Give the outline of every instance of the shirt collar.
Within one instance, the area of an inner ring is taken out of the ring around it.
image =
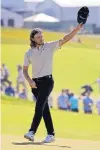
[[[40,48],[35,47],[35,49],[39,51],[43,49],[44,45],[44,44],[40,46],[38,47]],[[34,48],[33,47],[33,49],[34,49]]]

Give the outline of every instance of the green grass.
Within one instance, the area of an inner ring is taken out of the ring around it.
[[[76,139],[95,140],[100,140],[100,116],[96,115],[97,114],[90,115],[86,115],[81,112],[79,114],[68,112],[60,111],[56,109],[52,109],[51,111],[53,118],[54,125],[56,133],[56,136],[61,138]],[[1,112],[2,118],[1,117],[2,125],[2,134],[5,134],[22,135],[25,133],[26,133],[30,126],[34,111],[34,103],[17,99],[7,97],[3,96],[2,99],[1,104],[2,102],[2,114]],[[39,129],[36,135],[38,136],[42,136],[45,134],[46,136],[46,130],[44,124],[44,122],[42,121],[39,127]]]
[[[57,51],[54,56],[53,67],[53,75],[55,80],[55,84],[54,91],[57,92],[61,90],[61,88],[69,88],[73,91],[77,93],[79,93],[79,89],[81,85],[88,83],[92,83],[97,78],[100,71],[100,50],[95,48],[96,44],[100,44],[100,37],[84,36],[80,36],[81,40],[82,40],[82,44],[77,43],[73,42],[70,42],[63,46],[61,50]],[[25,51],[27,51],[29,47],[29,36],[30,30],[22,29],[16,29],[2,28],[2,38],[1,36],[2,42],[2,46],[1,44],[2,51],[2,55],[1,60],[2,58],[2,63],[6,63],[10,71],[10,78],[13,82],[15,87],[17,74],[16,65],[18,64],[22,64],[23,66],[23,60]],[[60,39],[64,35],[63,33],[45,32],[44,31],[44,36],[47,41]],[[97,85],[94,85],[95,93],[96,95],[97,93]],[[30,77],[31,75],[31,68],[30,70]]]

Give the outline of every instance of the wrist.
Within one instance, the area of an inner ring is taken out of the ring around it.
[[[75,29],[75,30],[77,33],[80,29],[78,25]]]
[[[27,80],[30,84],[31,81],[31,78],[29,78],[31,77],[27,78]]]

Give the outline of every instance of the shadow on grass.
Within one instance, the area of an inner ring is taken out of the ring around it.
[[[49,144],[43,143],[45,142],[12,142],[13,145],[41,145],[46,146],[50,147],[48,146],[53,147],[67,148],[72,148],[69,146],[67,146],[55,144],[55,145],[51,143]]]

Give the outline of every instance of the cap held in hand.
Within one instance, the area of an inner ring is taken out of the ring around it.
[[[77,17],[77,21],[80,25],[80,23],[85,24],[89,15],[89,11],[88,7],[85,6],[83,7],[78,11]]]

